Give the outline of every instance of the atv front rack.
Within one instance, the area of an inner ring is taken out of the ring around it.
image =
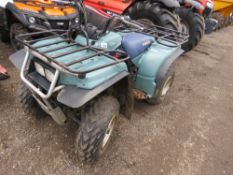
[[[68,31],[62,30],[47,30],[26,34],[21,35],[17,37],[17,40],[25,46],[28,50],[31,53],[40,59],[48,63],[54,67],[62,72],[66,72],[72,74],[77,75],[84,78],[88,72],[89,73],[101,69],[121,63],[125,61],[130,60],[128,54],[122,51],[116,50],[112,51],[94,47],[93,46],[85,45],[79,43],[73,40],[69,35]],[[111,62],[90,68],[91,69],[83,70],[76,69],[70,68],[73,66],[84,61],[90,60],[94,58],[100,59],[104,57],[112,60]],[[62,63],[56,60],[62,57],[83,51],[91,51],[93,54],[80,58],[74,59],[67,63]],[[52,39],[56,39],[57,37],[60,41],[57,41],[40,45],[36,45],[37,42]],[[58,51],[64,49],[66,49],[62,53],[51,56],[50,57],[49,53]],[[44,48],[50,47],[48,46],[53,46],[53,48],[45,49],[45,51],[40,51]],[[60,43],[66,43],[66,45],[60,46],[55,46]],[[37,39],[30,39],[35,38]]]
[[[189,34],[181,32],[171,29],[152,24],[146,21],[137,21],[128,19],[128,17],[114,16],[107,23],[105,31],[107,31],[113,21],[116,20],[120,22],[120,26],[119,24],[115,27],[113,27],[113,31],[125,33],[126,32],[135,32],[140,33],[154,37],[156,41],[160,44],[170,47],[176,47],[181,45],[187,42],[189,38]]]

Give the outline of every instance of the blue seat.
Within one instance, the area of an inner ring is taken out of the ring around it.
[[[136,57],[142,53],[148,48],[150,47],[150,45],[156,40],[152,37],[144,34],[138,33],[133,32],[128,34],[124,35],[122,41],[122,46],[123,50],[127,52],[128,54],[132,59]]]

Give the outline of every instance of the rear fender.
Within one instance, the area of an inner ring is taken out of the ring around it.
[[[155,91],[156,87],[158,87],[160,83],[161,83],[170,67],[175,60],[184,52],[180,47],[174,48],[169,47],[160,45],[161,44],[155,44],[151,46],[151,47],[148,51],[139,58],[136,58],[136,59],[132,61],[137,65],[138,69],[138,71],[134,85],[135,88],[140,90],[146,93],[148,97],[152,97]]]

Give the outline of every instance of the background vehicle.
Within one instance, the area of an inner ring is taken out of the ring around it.
[[[186,51],[190,51],[191,50],[196,46],[197,46],[204,34],[205,30],[205,19],[207,19],[211,14],[213,10],[213,2],[210,0],[184,0],[180,2],[181,7],[176,9],[176,13],[179,15],[181,22],[181,32],[188,32],[190,37],[188,42],[184,44],[183,44],[182,48]]]
[[[141,0],[143,1],[135,0],[131,0],[127,1],[121,0],[115,0],[111,1],[105,0],[100,1],[98,0],[85,0],[86,6],[92,6],[105,16],[124,15],[129,15],[133,19],[138,20],[142,22],[152,23],[157,25],[180,31],[189,33],[190,38],[187,43],[184,43],[182,47],[185,51],[189,51],[193,49],[200,41],[205,31],[205,19],[208,19],[208,32],[210,32],[216,28],[216,22],[210,19],[209,17],[213,9],[213,4],[211,0],[184,0],[180,1],[170,0]],[[96,17],[91,14],[91,8],[87,7],[88,11],[89,20],[93,19],[92,23],[99,25],[103,19],[97,20],[96,21]]]
[[[14,49],[20,49],[22,46],[16,41],[15,37],[19,34],[28,33],[26,32],[37,30],[37,28],[44,29],[67,29],[71,26],[76,24],[78,19],[78,14],[75,9],[69,6],[62,4],[57,3],[50,0],[23,0],[25,1],[19,0],[5,0],[0,2],[0,19],[1,39],[4,43],[10,41]]]
[[[108,16],[121,15],[127,15],[131,17],[131,18],[135,20],[139,20],[149,22],[157,25],[176,30],[178,30],[179,26],[179,19],[175,13],[174,12],[175,8],[179,7],[179,2],[175,0],[127,0],[129,1],[121,0],[100,0],[102,1],[96,0],[84,0],[85,5],[93,7],[99,11],[104,14],[107,14]],[[99,24],[102,21],[98,21]]]
[[[27,39],[38,34],[38,32],[19,36],[18,40],[26,46],[26,52],[21,50],[12,55],[10,59],[16,67],[20,69],[20,75],[22,82],[20,89],[19,98],[26,111],[40,116],[42,110],[49,114],[58,124],[65,124],[68,118],[72,119],[80,125],[75,142],[76,149],[80,160],[89,162],[96,159],[104,153],[108,145],[118,116],[120,112],[130,119],[133,108],[134,94],[138,98],[147,100],[150,104],[161,103],[172,85],[175,75],[172,69],[172,63],[184,52],[181,48],[181,44],[187,41],[188,35],[176,31],[157,26],[146,25],[142,25],[123,17],[114,17],[109,20],[104,28],[94,40],[89,38],[87,28],[86,19],[78,19],[85,22],[78,27],[65,31],[52,30],[43,32],[45,37],[35,40]],[[85,9],[81,1],[72,1],[76,7],[80,7],[81,12],[80,18],[85,18]],[[118,20],[121,24],[111,30],[109,27],[114,20]]]

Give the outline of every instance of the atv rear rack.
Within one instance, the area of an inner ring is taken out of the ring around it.
[[[181,32],[179,32],[175,30],[163,27],[149,23],[145,21],[141,21],[141,23],[138,22],[140,21],[131,20],[126,17],[115,16],[110,19],[109,20],[107,25],[105,31],[107,31],[113,21],[116,20],[120,21],[120,25],[117,26],[112,29],[113,31],[125,33],[126,32],[136,32],[151,36],[153,36],[159,44],[161,44],[170,47],[177,47],[187,42],[189,38],[189,34]]]
[[[118,64],[125,61],[129,60],[128,54],[122,51],[117,50],[111,51],[102,49],[87,45],[83,45],[73,40],[69,35],[68,31],[64,30],[45,30],[47,31],[42,31],[26,34],[21,35],[17,37],[17,40],[25,46],[29,52],[46,62],[60,71],[65,72],[76,75],[80,77],[85,77],[87,73],[89,73],[101,69]],[[87,70],[79,71],[81,70],[75,70],[70,67],[81,62],[92,59],[96,56],[99,60],[101,57],[99,56],[103,56],[112,60],[113,62],[94,67]],[[92,51],[94,54],[73,60],[65,64],[57,61],[57,59],[62,57],[76,53],[83,51]],[[58,41],[37,46],[34,43],[48,39],[56,39],[56,38],[60,40]],[[58,46],[54,48],[47,49],[44,51],[40,51],[40,49],[50,46],[58,44],[59,43],[67,43],[67,45],[62,46]],[[57,51],[63,49],[67,49],[62,53],[51,56],[49,56],[49,53]],[[78,48],[74,48],[74,46],[79,46]],[[35,37],[36,39],[30,39]],[[72,48],[70,50],[67,48]],[[39,36],[40,38],[36,38]]]

